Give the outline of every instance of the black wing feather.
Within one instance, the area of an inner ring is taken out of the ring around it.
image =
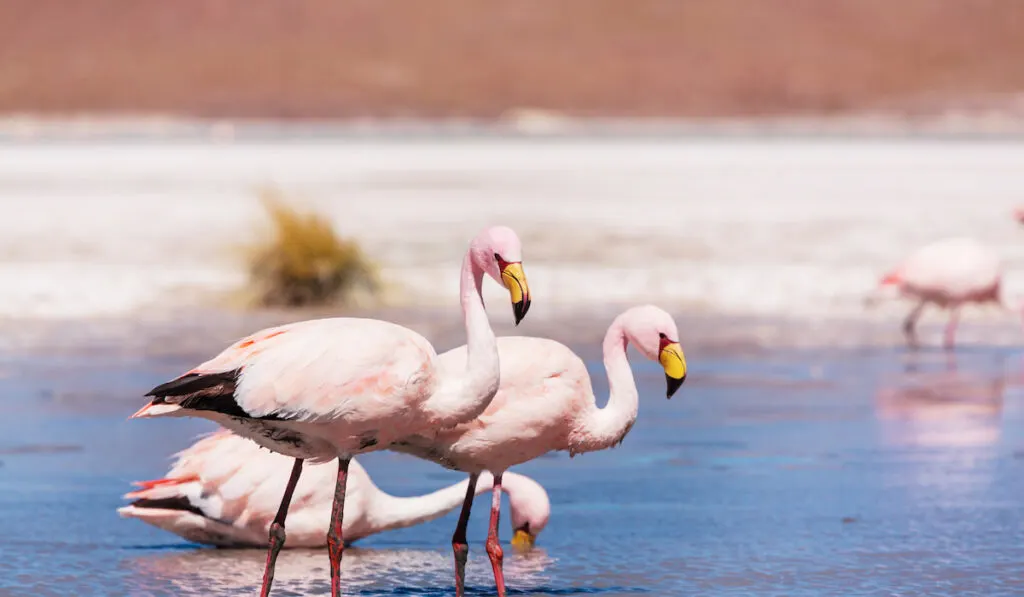
[[[219,412],[230,416],[246,418],[257,418],[261,420],[281,420],[280,416],[272,415],[254,417],[245,411],[235,400],[236,387],[241,368],[230,371],[213,373],[190,373],[156,387],[146,395],[152,397],[155,404],[170,402],[187,409]]]
[[[154,499],[143,498],[134,501],[129,505],[140,508],[161,509],[168,510],[185,511],[194,513],[206,517],[205,513],[197,507],[190,503],[186,497],[182,496],[174,496],[174,497]]]
[[[205,393],[218,394],[226,392],[234,393],[236,384],[240,369],[236,369],[231,371],[207,374],[190,373],[160,385],[152,389],[146,396],[159,397],[183,397],[199,393]]]

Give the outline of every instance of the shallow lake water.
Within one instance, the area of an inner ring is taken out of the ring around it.
[[[951,356],[933,349],[912,353],[899,348],[731,351],[690,349],[691,377],[672,401],[665,400],[658,366],[633,358],[641,393],[640,419],[621,448],[572,458],[559,453],[514,469],[543,483],[550,495],[554,514],[532,553],[519,554],[506,545],[506,578],[512,595],[997,595],[1017,593],[1024,580],[1024,420],[1019,349],[974,345]],[[211,426],[196,420],[126,421],[150,387],[181,371],[189,363],[177,358],[132,357],[97,351],[53,357],[7,355],[0,363],[4,417],[0,423],[0,514],[5,528],[0,546],[0,595],[255,595],[265,557],[261,551],[205,549],[115,513],[131,481],[163,476],[171,456]],[[371,537],[345,552],[343,585],[351,595],[452,595],[450,538],[457,512],[431,523]],[[461,479],[460,475],[401,456],[382,453],[360,458],[380,488],[400,496],[424,493]],[[328,594],[327,556],[322,550],[289,550],[280,557],[274,595]],[[469,594],[492,595],[493,582],[484,548],[487,497],[479,497],[470,526]],[[601,395],[606,395],[598,360],[589,361]],[[511,535],[506,511],[501,530],[506,542]]]

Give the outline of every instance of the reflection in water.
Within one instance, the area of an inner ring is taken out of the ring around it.
[[[229,595],[248,594],[257,591],[265,563],[263,550],[201,548],[187,551],[140,556],[125,562],[132,570],[134,588],[140,591],[170,584],[181,595]],[[439,551],[347,548],[345,552],[342,567],[342,585],[346,595],[393,594],[397,592],[424,595],[450,593],[453,589],[453,566],[450,554]],[[295,549],[283,551],[278,560],[273,593],[285,595],[329,594],[329,574],[326,550]],[[550,582],[543,572],[554,562],[543,549],[536,548],[526,553],[507,550],[504,565],[506,581],[510,589],[521,590],[544,586]],[[493,577],[485,555],[472,553],[467,570],[467,586],[493,587]]]
[[[894,380],[884,380],[876,395],[877,416],[883,421],[886,439],[890,444],[926,447],[987,447],[997,443],[1001,433],[1001,421],[1006,381],[1003,371],[965,370],[947,362],[937,370],[922,370],[921,363],[916,361],[909,365],[905,374]]]

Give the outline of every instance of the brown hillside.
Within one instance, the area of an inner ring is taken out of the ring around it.
[[[963,99],[1024,90],[1024,2],[1015,0],[517,0],[499,3],[474,0],[92,0],[86,1],[0,0],[0,112],[155,112],[205,116],[270,117],[494,117],[513,107],[545,108],[585,116],[691,116],[840,111],[894,105],[955,103]]]

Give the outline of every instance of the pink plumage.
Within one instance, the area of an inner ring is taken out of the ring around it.
[[[194,542],[224,547],[267,547],[269,530],[292,465],[291,459],[260,448],[257,444],[227,431],[219,431],[204,438],[177,454],[177,459],[164,479],[135,483],[140,488],[124,495],[134,502],[117,510],[124,518],[135,518]],[[351,542],[377,533],[427,522],[443,515],[462,504],[468,481],[464,481],[423,496],[399,497],[382,492],[354,459],[350,464],[345,503],[344,535]],[[288,520],[289,547],[325,547],[338,464],[332,462],[308,466],[295,488]],[[550,514],[550,503],[543,487],[527,477],[516,475],[505,478],[503,489],[509,497],[515,530],[527,530],[534,538],[545,528]],[[491,489],[492,479],[489,474],[483,474],[476,489],[477,494]]]
[[[901,264],[882,278],[880,284],[896,286],[902,296],[915,300],[917,304],[904,321],[903,329],[909,343],[916,344],[915,325],[925,306],[929,304],[951,311],[944,338],[946,348],[953,348],[960,307],[970,303],[1002,305],[1001,300],[1002,265],[998,256],[993,250],[970,238],[953,238],[926,245],[913,253]]]
[[[501,488],[504,470],[552,451],[564,450],[574,454],[610,448],[621,443],[634,424],[638,413],[638,392],[627,357],[627,347],[631,344],[646,358],[660,362],[665,370],[669,398],[685,379],[686,365],[676,325],[670,315],[657,307],[641,306],[627,310],[616,318],[607,331],[603,345],[605,366],[608,376],[610,396],[604,408],[598,408],[585,364],[571,349],[554,340],[525,337],[503,337],[498,339],[502,380],[497,395],[481,416],[452,428],[409,436],[391,448],[471,474],[470,489],[476,475],[486,470],[494,474],[495,495]],[[502,553],[497,537],[498,503],[495,498],[487,547],[500,595],[504,594],[501,570]],[[465,526],[469,510],[468,499],[453,540],[456,556],[456,588],[459,595],[463,592],[465,557]],[[441,367],[456,367],[466,359],[466,346],[439,355]]]
[[[516,324],[526,315],[532,301],[521,264],[522,252],[518,236],[507,227],[490,227],[478,234],[470,243],[460,274],[460,294],[469,350],[462,367],[440,369],[429,341],[413,331],[386,321],[352,318],[334,318],[302,322],[264,330],[234,343],[218,355],[177,378],[150,390],[152,401],[132,417],[195,416],[207,418],[271,450],[296,458],[278,511],[270,528],[270,549],[260,596],[269,595],[276,557],[285,540],[284,521],[305,460],[323,462],[336,458],[339,462],[327,541],[331,561],[331,597],[340,597],[339,569],[344,545],[343,525],[344,501],[349,461],[354,454],[381,449],[406,435],[435,428],[450,427],[480,415],[494,397],[500,381],[496,341],[485,311],[481,291],[485,274],[508,289]]]

